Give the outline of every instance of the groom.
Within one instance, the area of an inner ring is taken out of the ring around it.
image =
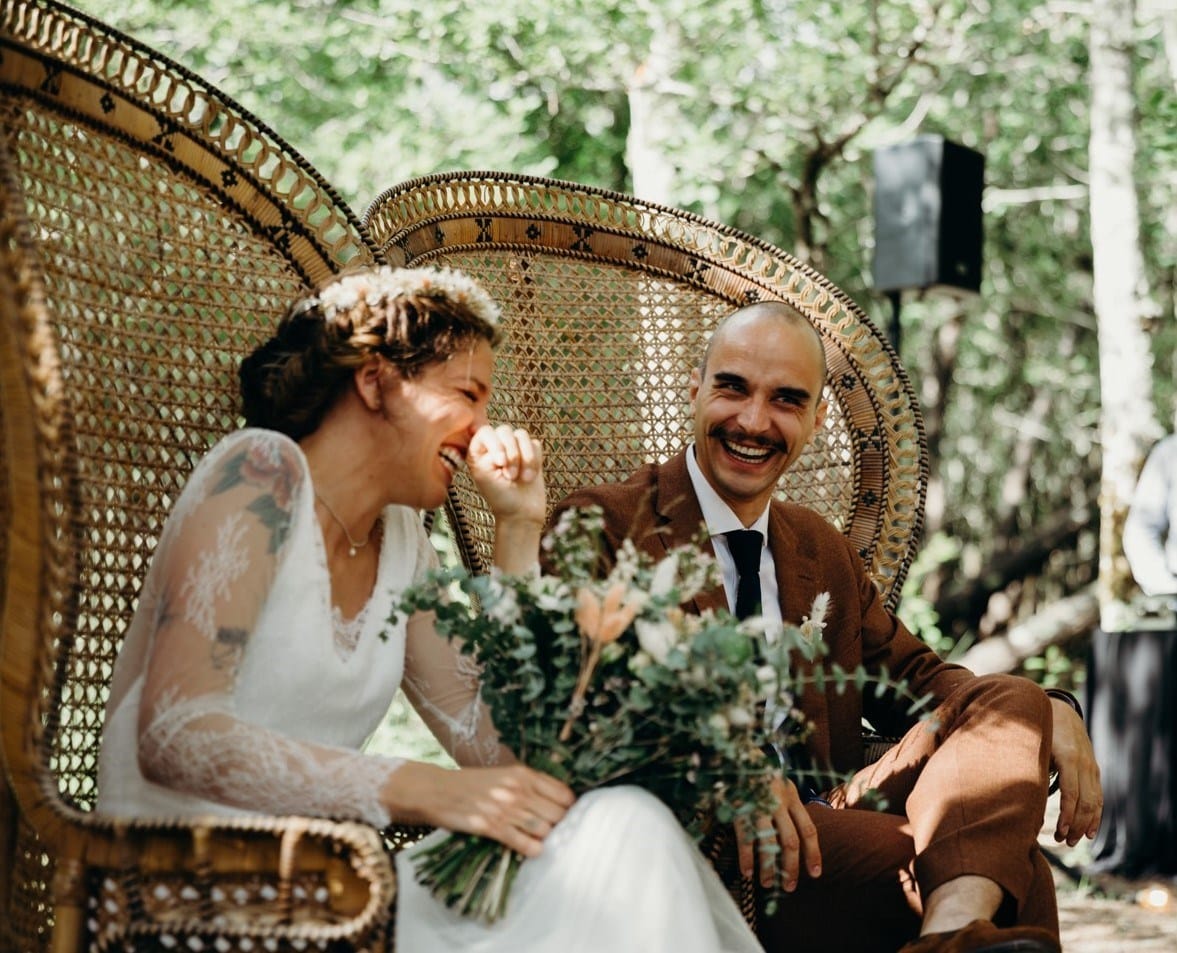
[[[761,939],[767,950],[895,951],[910,953],[1055,953],[1060,950],[1057,909],[1050,869],[1035,842],[1044,818],[1049,770],[1058,770],[1061,803],[1055,838],[1073,845],[1097,831],[1103,806],[1097,766],[1075,699],[1013,676],[980,677],[940,659],[889,612],[846,537],[812,511],[772,498],[779,481],[824,421],[825,354],[819,334],[804,317],[782,302],[763,302],[735,311],[718,326],[689,384],[695,444],[661,465],[646,465],[624,483],[587,488],[570,495],[557,509],[598,505],[605,513],[607,544],[615,549],[627,535],[654,557],[690,540],[704,522],[724,578],[724,591],[696,600],[695,611],[725,604],[740,616],[757,607],[768,620],[798,623],[821,591],[831,595],[823,637],[830,663],[907,680],[914,695],[932,695],[932,722],[915,722],[901,700],[848,690],[807,688],[798,704],[814,726],[805,747],[813,765],[858,773],[821,797],[803,794],[788,776],[777,783],[778,809],[760,824],[775,833],[786,892],[773,916],[759,915]],[[904,737],[876,764],[862,767],[861,719],[864,715],[882,733]],[[754,856],[753,838],[741,838],[740,871],[767,883],[775,858]],[[889,805],[885,812],[866,809],[861,792],[879,790]]]

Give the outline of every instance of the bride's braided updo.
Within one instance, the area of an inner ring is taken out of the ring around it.
[[[429,268],[397,269],[381,266],[332,278],[311,295],[295,301],[283,317],[274,336],[243,359],[239,374],[245,424],[279,431],[296,440],[314,431],[356,370],[375,354],[388,359],[406,378],[416,375],[426,366],[446,359],[478,338],[496,346],[500,341],[499,309],[482,288],[462,272]]]

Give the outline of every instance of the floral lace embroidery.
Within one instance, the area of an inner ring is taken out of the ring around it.
[[[331,817],[352,817],[382,827],[391,820],[378,795],[388,776],[402,761],[300,742],[236,719],[220,696],[206,695],[188,699],[161,699],[156,716],[140,737],[142,763],[149,765],[154,782],[248,810],[276,814],[307,813]]]
[[[462,764],[487,765],[501,763],[502,747],[495,732],[486,730],[491,717],[478,692],[479,672],[477,664],[467,656],[455,653],[452,674],[456,675],[451,691],[455,688],[470,696],[465,706],[453,713],[445,705],[446,698],[439,698],[430,679],[418,673],[411,655],[406,655],[406,674],[402,683],[406,694],[447,750]],[[444,738],[438,733],[443,730],[448,735]]]
[[[225,598],[229,595],[232,582],[244,574],[249,567],[244,544],[246,528],[242,514],[231,514],[217,530],[215,546],[212,551],[201,552],[196,564],[187,572],[181,592],[181,602],[187,606],[186,619],[206,638],[213,641],[217,636],[216,616],[216,600]]]
[[[367,620],[369,603],[366,603],[359,613],[353,618],[349,620],[344,617],[338,606],[332,606],[332,626],[335,650],[341,659],[345,660],[354,654]]]

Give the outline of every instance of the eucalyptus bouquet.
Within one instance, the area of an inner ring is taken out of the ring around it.
[[[482,694],[503,742],[523,762],[563,780],[578,793],[616,783],[639,785],[664,800],[694,837],[702,837],[708,824],[773,812],[776,804],[770,785],[780,763],[764,753],[766,704],[777,736],[803,737],[807,727],[793,706],[790,659],[795,651],[811,657],[818,649],[826,598],[820,595],[803,626],[766,631],[759,619],[738,621],[727,612],[687,615],[679,606],[719,580],[714,560],[696,545],[678,548],[656,563],[625,540],[608,575],[600,573],[601,516],[598,510],[567,511],[543,543],[552,574],[472,576],[461,568],[436,570],[402,595],[396,612],[434,611],[438,632],[458,642],[481,666]],[[443,902],[464,914],[494,921],[505,912],[509,891],[523,858],[498,842],[465,833],[454,833],[416,858],[419,879]]]

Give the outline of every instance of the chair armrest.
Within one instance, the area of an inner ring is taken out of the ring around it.
[[[379,832],[363,824],[298,817],[205,818],[194,820],[119,820],[89,814],[81,820],[82,846],[79,859],[63,870],[59,862],[57,885],[59,927],[63,900],[86,897],[87,930],[107,944],[119,938],[172,937],[183,947],[201,941],[207,949],[247,947],[236,942],[248,937],[258,940],[340,943],[350,948],[383,948],[392,945],[388,933],[395,890],[395,874]]]

